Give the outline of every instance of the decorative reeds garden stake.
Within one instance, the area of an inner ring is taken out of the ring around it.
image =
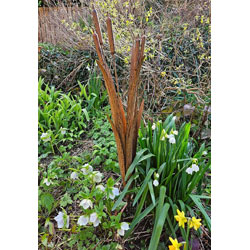
[[[119,93],[118,77],[117,77],[115,61],[115,47],[112,28],[112,23],[110,17],[106,19],[110,49],[112,56],[115,73],[117,91],[116,91],[111,72],[106,62],[102,48],[102,44],[103,46],[101,31],[96,10],[94,9],[92,13],[96,32],[93,33],[93,37],[98,57],[97,64],[102,72],[105,84],[108,94],[111,108],[112,120],[108,117],[110,123],[115,137],[117,148],[119,165],[124,187],[126,185],[125,178],[126,173],[136,154],[137,138],[144,105],[144,101],[143,99],[138,109],[138,92],[139,76],[144,57],[145,35],[141,39],[137,38],[135,44],[132,48],[131,53],[131,60],[127,107],[127,116],[126,116]]]

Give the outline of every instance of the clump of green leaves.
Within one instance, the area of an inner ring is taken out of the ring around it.
[[[38,109],[39,131],[38,130],[39,140],[39,153],[45,153],[50,151],[55,152],[55,148],[61,151],[65,151],[64,147],[58,148],[63,143],[69,143],[68,148],[72,147],[72,142],[76,139],[78,139],[87,127],[88,123],[90,120],[89,114],[86,109],[83,100],[80,98],[74,97],[71,93],[67,94],[61,93],[63,92],[59,90],[55,90],[54,86],[45,85],[42,79],[40,77],[38,85],[38,91],[39,95],[38,102],[39,106]]]

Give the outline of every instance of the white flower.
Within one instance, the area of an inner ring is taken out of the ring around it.
[[[98,217],[96,212],[95,212],[91,214],[90,215],[90,222],[92,222],[94,227],[97,227],[100,223],[100,221]]]
[[[178,135],[178,131],[176,130],[171,132],[175,135]]]
[[[51,140],[50,135],[47,133],[42,133],[41,137],[40,138],[45,142],[47,142]]]
[[[130,229],[129,228],[129,224],[126,222],[122,222],[121,225],[121,229],[126,230]]]
[[[78,225],[83,226],[87,225],[89,221],[89,217],[85,215],[84,216],[80,216],[77,223]]]
[[[199,170],[199,169],[198,165],[194,164],[192,164],[192,167],[193,171],[198,172]]]
[[[113,187],[112,190],[112,192],[109,196],[109,198],[113,200],[115,197],[116,196],[120,195],[119,194],[119,189],[115,187]]]
[[[90,222],[92,222],[92,223],[96,221],[98,219],[97,214],[95,211],[94,213],[90,214]]]
[[[176,120],[176,116],[175,115],[172,119],[175,121]]]
[[[101,182],[102,178],[102,174],[98,171],[94,171],[93,174],[92,178],[94,182],[98,183]]]
[[[101,185],[98,185],[95,187],[99,190],[103,192],[105,191],[105,187],[104,186],[100,184]]]
[[[43,182],[45,184],[48,186],[50,186],[51,183],[46,177]]]
[[[93,226],[96,227],[100,224],[100,220],[98,218],[93,222]]]
[[[122,229],[118,229],[118,231],[117,231],[119,235],[124,236],[124,232],[126,232]]]
[[[60,128],[61,132],[62,135],[66,134],[66,130],[68,129],[64,128],[60,127],[62,128],[61,129]]]
[[[70,178],[74,180],[78,178],[78,173],[74,172],[72,172],[70,177],[72,177]]]
[[[117,230],[119,231],[117,231],[119,235],[124,236],[125,231],[129,229],[129,224],[125,222],[122,222],[121,224],[121,228]]]
[[[65,216],[66,216],[66,228],[70,227],[69,226],[69,216],[66,215],[62,212],[58,212],[60,213],[54,218],[57,222],[58,226],[58,228],[63,228],[64,226],[64,216]]]
[[[93,167],[91,165],[87,164],[85,164],[81,170],[82,171],[84,175],[88,175],[89,173],[93,171]]]
[[[192,164],[192,166],[186,169],[186,171],[188,174],[192,174],[194,172],[198,172],[199,170],[199,166],[195,164]]]
[[[85,199],[81,201],[80,206],[81,206],[85,209],[88,209],[89,207],[92,208],[93,206],[93,205],[92,201],[88,199]]]
[[[159,179],[157,178],[159,178],[159,174],[157,172],[155,175],[155,178]]]
[[[159,184],[158,180],[154,180],[153,183],[154,186],[158,186]]]
[[[167,135],[168,140],[169,138],[169,143],[173,144],[177,143],[176,142],[174,135],[175,134],[169,134],[171,135]]]
[[[152,129],[153,130],[155,130],[156,126],[155,122],[154,124],[153,122]]]
[[[163,141],[164,141],[167,135],[165,129],[163,129],[161,135],[160,140]]]
[[[186,173],[191,174],[193,173],[193,169],[190,167],[186,169]]]
[[[208,154],[207,151],[203,151],[202,154],[203,155],[207,155]]]

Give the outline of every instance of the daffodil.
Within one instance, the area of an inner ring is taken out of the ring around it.
[[[179,214],[175,216],[175,219],[179,222],[179,226],[184,228],[184,225],[187,221],[187,217],[186,219],[184,211],[180,212],[178,208],[177,210],[177,214]]]
[[[190,228],[194,227],[195,231],[196,229],[197,231],[202,224],[200,223],[201,219],[197,219],[194,217],[193,216],[191,220],[189,220],[189,226]]]
[[[172,245],[167,246],[169,247],[169,250],[180,250],[180,248],[182,245],[182,243],[178,243],[177,239],[172,239],[170,236],[169,239],[171,241]]]

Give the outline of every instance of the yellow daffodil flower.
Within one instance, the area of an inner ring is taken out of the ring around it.
[[[167,246],[169,247],[169,250],[180,250],[180,248],[182,245],[182,243],[178,243],[177,239],[175,239],[173,240],[170,236],[169,239],[171,241],[172,245]]]
[[[201,219],[197,219],[194,217],[193,216],[191,220],[189,220],[189,226],[190,228],[194,227],[195,231],[196,229],[197,231],[202,224],[200,223]]]
[[[181,213],[177,208],[177,213],[179,214],[175,216],[175,218],[179,223],[180,228],[182,226],[184,229],[184,225],[187,221],[187,217],[186,219],[185,214],[183,211]]]

